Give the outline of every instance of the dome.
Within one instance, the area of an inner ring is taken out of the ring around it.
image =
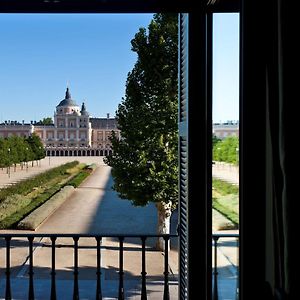
[[[89,114],[86,109],[85,103],[83,101],[82,105],[80,113],[81,111],[81,115],[85,116],[89,116]]]
[[[78,106],[75,101],[71,99],[71,95],[70,94],[68,86],[67,88],[65,97],[66,98],[62,100],[57,106],[57,107],[64,106]]]

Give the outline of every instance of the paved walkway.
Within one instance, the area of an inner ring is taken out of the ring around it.
[[[109,167],[98,162],[98,167],[94,172],[55,213],[50,216],[35,232],[42,233],[92,233],[133,234],[137,233],[150,234],[156,234],[156,210],[153,204],[146,207],[133,207],[129,201],[121,201],[111,188],[112,180]],[[96,244],[95,240],[90,238],[82,238],[79,242],[79,265],[80,269],[79,280],[80,293],[81,299],[94,299],[96,290],[95,286]],[[65,238],[57,239],[56,264],[58,284],[57,289],[58,299],[72,299],[73,277],[73,255],[72,240]],[[103,294],[106,299],[117,299],[118,287],[118,248],[119,244],[117,240],[107,238],[102,241],[102,278]],[[36,299],[49,299],[50,285],[50,268],[51,256],[50,239],[35,239],[34,263],[35,289]],[[137,299],[140,294],[140,276],[141,270],[140,241],[135,239],[126,239],[124,243],[124,253],[125,287],[126,299]],[[12,276],[12,287],[14,299],[24,299],[28,288],[28,269],[26,241],[17,238],[12,244],[11,256]],[[162,299],[163,281],[163,267],[164,257],[162,253],[154,249],[155,240],[148,239],[147,244],[147,274],[149,299]],[[177,299],[177,265],[171,265],[177,263],[177,253],[173,252],[176,258],[170,258],[171,279],[170,291],[173,299]],[[0,298],[4,291],[5,284],[4,271],[2,268],[0,275],[2,279],[0,283]],[[0,267],[5,266],[5,248],[1,249]]]
[[[15,183],[19,181],[36,175],[49,169],[57,166],[67,162],[77,160],[86,163],[94,163],[103,164],[103,157],[47,157],[37,162],[36,161],[30,162],[22,168],[20,165],[17,165],[16,169],[12,165],[9,175],[7,168],[0,168],[0,188]]]
[[[237,185],[239,184],[239,168],[236,166],[229,164],[221,162],[216,162],[213,164],[212,173],[213,177],[216,177],[224,180]]]
[[[117,233],[137,233],[150,234],[156,232],[156,208],[152,205],[145,207],[133,207],[129,201],[122,201],[111,188],[112,180],[109,167],[105,166],[100,158],[96,158],[98,166],[93,175],[88,178],[61,207],[44,222],[36,231],[42,233]],[[96,283],[96,257],[95,240],[82,237],[79,242],[79,287],[80,299],[95,299]],[[65,238],[57,239],[56,258],[56,265],[57,291],[58,299],[72,299],[73,283],[73,241]],[[34,240],[34,282],[36,299],[49,299],[50,293],[50,277],[51,255],[50,240],[46,238]],[[28,254],[27,241],[23,239],[13,239],[11,253],[12,281],[13,299],[26,299],[28,287]],[[135,239],[126,239],[124,245],[125,293],[127,299],[140,299],[140,282],[141,262],[140,242]],[[103,295],[105,299],[116,299],[118,291],[118,240],[105,238],[102,245],[102,279]],[[233,254],[235,248],[234,241],[227,240],[222,242],[224,247],[219,249],[218,261],[220,278],[219,285],[222,290],[219,299],[234,299],[236,279]],[[162,253],[154,249],[154,240],[148,239],[147,244],[147,283],[148,299],[162,299],[163,283],[163,265],[164,257]],[[175,247],[171,251],[169,259],[171,299],[178,299],[177,279],[178,269],[178,255]],[[0,249],[0,299],[4,296],[5,280],[4,270],[5,262],[5,249],[1,240]],[[47,164],[47,159],[43,160],[41,167],[36,167],[35,171],[49,168],[75,158],[51,157],[51,162]],[[91,164],[96,157],[81,157],[80,160],[86,160]],[[172,231],[176,228],[177,220],[174,212]],[[34,174],[34,168],[28,170],[29,174]],[[14,180],[21,180],[17,175]]]
[[[234,238],[220,238],[218,241],[218,262],[219,290],[220,292],[219,299],[235,299],[235,295],[238,273],[237,274],[238,258],[238,241]],[[234,184],[239,185],[239,168],[235,166],[221,162],[216,162],[213,164],[212,173],[213,177],[219,178],[226,181]],[[240,230],[214,230],[213,228],[214,233],[227,234],[232,234],[230,233],[238,234]]]

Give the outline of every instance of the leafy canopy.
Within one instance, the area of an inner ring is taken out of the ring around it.
[[[38,122],[38,124],[43,125],[52,125],[53,123],[53,121],[51,117],[47,117],[45,118],[44,118]]]
[[[114,178],[114,188],[122,198],[131,200],[133,204],[143,206],[150,202],[160,202],[176,204],[178,197],[178,163],[177,144],[178,140],[177,111],[178,107],[177,84],[178,45],[177,14],[155,14],[147,30],[141,27],[131,42],[133,51],[137,53],[137,61],[132,71],[128,74],[125,97],[119,105],[116,114],[118,127],[121,131],[121,139],[118,139],[114,133],[111,138],[113,153],[105,159],[106,163],[112,167],[112,174]]]

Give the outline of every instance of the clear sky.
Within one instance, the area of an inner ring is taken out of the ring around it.
[[[132,52],[130,42],[140,27],[147,27],[153,15],[149,14],[0,14],[0,122],[6,120],[29,121],[33,120],[37,121],[45,117],[52,117],[56,106],[64,97],[66,87],[68,83],[73,100],[79,105],[84,101],[89,112],[95,117],[106,117],[107,112],[114,117],[118,104],[124,95],[127,75],[132,68],[136,60],[136,54]],[[238,85],[237,81],[238,71],[238,34],[238,15],[223,16],[219,15],[215,19],[214,26],[215,30],[214,41],[215,45],[214,58],[214,122],[238,119]]]
[[[239,43],[239,14],[214,14],[213,19],[213,32],[214,30],[213,39],[213,122],[225,122],[228,120],[232,120],[237,121],[239,118]]]

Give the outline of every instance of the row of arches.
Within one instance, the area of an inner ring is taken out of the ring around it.
[[[112,150],[93,150],[95,149],[89,150],[84,150],[78,149],[80,150],[47,150],[46,153],[47,156],[106,156],[111,154],[112,152]]]

